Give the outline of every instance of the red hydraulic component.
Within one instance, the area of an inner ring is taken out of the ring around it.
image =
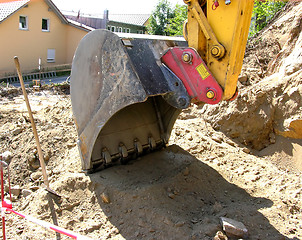
[[[216,104],[221,101],[223,94],[223,90],[212,75],[204,62],[195,49],[191,48],[186,48],[174,47],[167,50],[161,58],[162,63],[166,65],[183,83],[189,95],[195,100],[211,104]]]
[[[212,10],[216,10],[219,6],[219,4],[218,0],[214,0],[212,7]]]
[[[238,97],[239,91],[238,93],[238,88],[236,88],[236,90],[233,96],[232,95],[232,99],[231,97],[228,101],[233,101]]]

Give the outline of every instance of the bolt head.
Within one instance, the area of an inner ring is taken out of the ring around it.
[[[192,55],[190,52],[184,52],[182,55],[182,60],[186,63],[191,63],[192,61],[193,56]]]
[[[218,56],[219,54],[219,49],[217,47],[213,47],[211,50],[211,54],[214,56]]]
[[[206,94],[207,98],[209,99],[213,99],[215,96],[215,92],[213,90],[209,90]]]
[[[177,99],[179,105],[183,107],[186,105],[186,99],[183,97],[179,97],[178,100]]]

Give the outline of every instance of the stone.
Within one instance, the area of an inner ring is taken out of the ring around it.
[[[272,144],[276,143],[276,138],[274,133],[273,132],[269,134],[270,143]]]
[[[228,139],[226,141],[227,145],[228,143],[229,145],[234,147],[235,145],[235,144],[232,140]]]
[[[32,191],[27,189],[23,189],[22,191],[22,195],[25,197],[26,197],[32,194]]]
[[[183,172],[183,175],[186,176],[190,175],[189,174],[189,168],[187,166]]]
[[[169,198],[174,199],[175,198],[175,194],[171,193],[169,193],[168,196]]]
[[[167,225],[171,226],[172,224],[172,222],[167,218],[166,217],[163,221],[163,223],[165,223]]]
[[[29,164],[32,168],[36,170],[39,169],[40,165],[40,163],[38,162],[34,162]]]
[[[248,76],[245,75],[240,77],[239,76],[238,81],[242,83],[246,83],[248,80]]]
[[[215,134],[211,137],[212,139],[213,140],[218,143],[222,143],[222,139],[223,141],[222,137],[216,134]]]
[[[109,204],[111,202],[109,197],[107,193],[103,192],[101,195],[102,201],[107,204]]]
[[[18,198],[17,196],[13,195],[11,197],[12,202],[17,202]]]
[[[221,225],[222,223],[223,231],[228,235],[226,236],[232,237],[243,238],[247,238],[248,236],[248,231],[244,224],[242,223],[229,218],[221,217],[220,216]]]
[[[50,152],[44,156],[44,159],[46,162],[49,161],[51,153],[50,155]]]
[[[31,191],[35,191],[39,189],[39,186],[31,186],[30,189]]]
[[[214,240],[228,240],[228,238],[223,232],[219,231],[218,231],[213,239]]]
[[[30,178],[34,181],[36,181],[42,177],[42,173],[38,171],[37,172],[33,172],[30,176]]]
[[[11,194],[15,196],[16,197],[18,197],[20,195],[21,191],[21,189],[19,185],[14,185],[16,186],[11,187]]]
[[[76,143],[67,143],[67,148],[70,149],[76,146]]]
[[[185,222],[181,221],[182,222],[177,222],[175,225],[175,227],[181,227],[185,225]]]
[[[15,136],[21,133],[23,129],[21,128],[18,128],[14,129],[12,133],[14,134],[12,135],[16,135]]]
[[[1,154],[2,160],[7,161],[9,161],[12,157],[12,153],[9,151],[5,151],[5,152]]]
[[[245,148],[242,149],[242,151],[248,154],[250,153],[250,149],[249,149],[245,147]]]
[[[298,206],[294,205],[290,207],[289,210],[291,214],[295,214],[300,212],[300,208]]]

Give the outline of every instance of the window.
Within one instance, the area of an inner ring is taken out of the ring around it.
[[[111,31],[114,32],[115,32],[115,26],[111,26]]]
[[[55,49],[48,49],[47,52],[47,62],[52,63],[56,62],[55,61]]]
[[[122,32],[122,28],[120,27],[118,27],[117,30],[117,32]]]
[[[130,29],[128,27],[126,30],[127,33],[130,33]]]
[[[19,16],[19,29],[22,30],[28,30],[28,23],[27,16]]]
[[[139,34],[143,34],[143,30],[137,30],[138,35]]]
[[[42,19],[42,31],[49,31],[49,19]]]

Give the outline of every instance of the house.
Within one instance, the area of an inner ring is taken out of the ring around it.
[[[69,12],[67,11],[63,12],[66,18],[76,21],[82,24],[86,25],[95,29],[107,29],[114,32],[134,33],[143,34],[146,32],[146,27],[150,14],[109,14],[109,10],[105,10],[103,16],[97,15],[85,14],[74,12]]]
[[[136,33],[141,34],[145,34],[146,32],[146,27],[151,14],[113,14],[109,15],[109,20],[107,24],[107,29],[114,32]]]
[[[79,12],[69,11],[62,11],[62,12],[67,19],[70,20],[74,21],[79,23],[90,27],[94,29],[106,29],[108,19],[107,19],[105,15],[104,14],[104,18],[100,18],[98,15],[84,14]]]
[[[42,69],[50,69],[56,65],[71,64],[74,53],[79,42],[92,28],[80,24],[76,22],[67,20],[51,0],[0,0],[0,65],[0,79],[13,74],[16,72],[13,60],[14,56],[18,56],[21,64],[22,72],[30,72],[38,68],[39,62],[41,63]]]

